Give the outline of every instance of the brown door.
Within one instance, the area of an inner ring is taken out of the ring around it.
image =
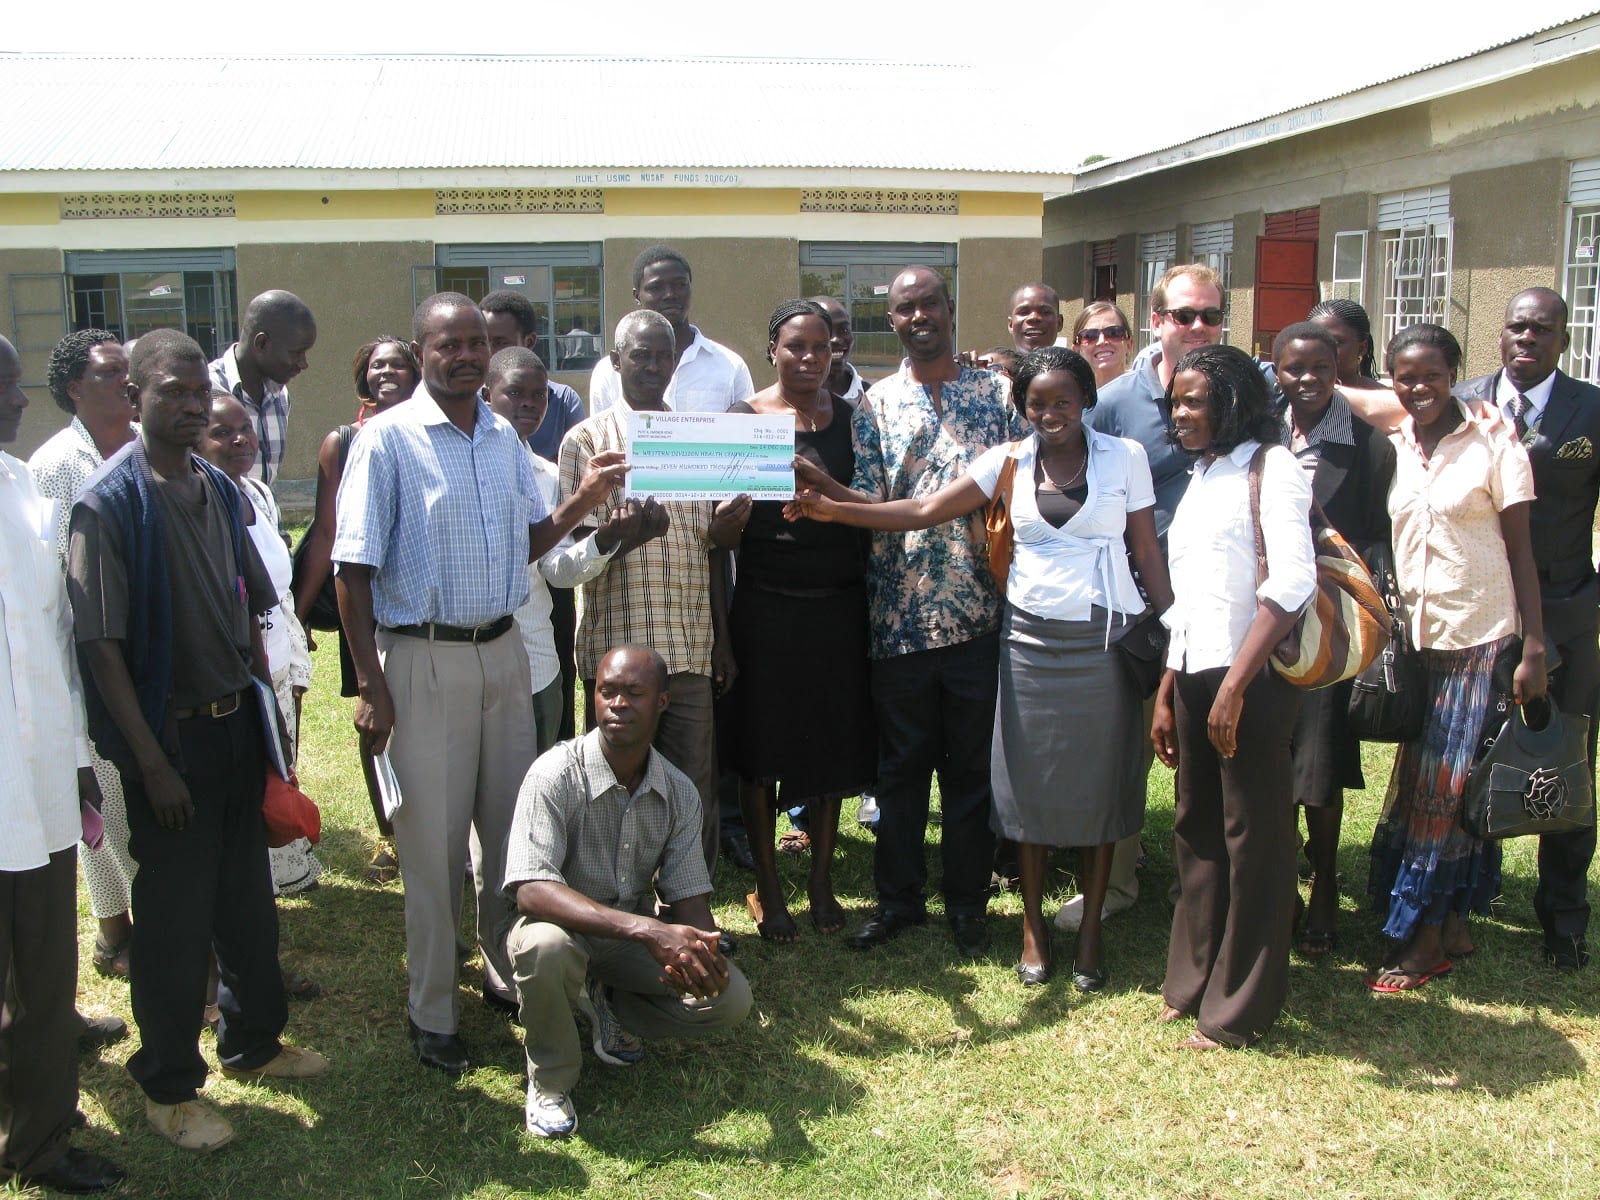
[[[1303,320],[1320,298],[1317,274],[1317,243],[1316,239],[1269,237],[1257,237],[1257,271],[1254,340],[1258,353],[1268,353],[1276,333],[1289,324]]]

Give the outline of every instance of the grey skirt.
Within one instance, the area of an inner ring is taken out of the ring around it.
[[[1119,617],[1113,617],[1111,646],[1106,646],[1106,611],[1096,606],[1089,620],[1080,622],[1040,618],[1008,604],[1002,621],[999,686],[992,749],[993,827],[998,834],[1018,842],[1058,846],[1091,846],[1120,841],[1142,829],[1145,795],[1142,705],[1120,660],[1114,641],[1123,628]]]

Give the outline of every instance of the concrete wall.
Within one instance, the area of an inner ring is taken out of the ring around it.
[[[1039,242],[1028,239],[972,238],[963,240],[958,246],[956,329],[957,344],[960,349],[986,349],[991,346],[1012,344],[1007,326],[1011,296],[1020,284],[1043,279],[1043,263]]]
[[[433,245],[421,242],[369,242],[365,243],[241,245],[237,247],[237,295],[241,312],[252,297],[270,288],[284,288],[298,295],[311,309],[317,320],[318,339],[308,358],[308,369],[289,385],[292,402],[289,446],[281,474],[286,480],[315,478],[317,452],[324,434],[353,418],[357,404],[351,365],[356,348],[382,333],[409,337],[413,310],[411,268],[433,261]]]
[[[24,313],[53,308],[60,303],[59,273],[63,263],[61,252],[51,249],[16,249],[0,251],[0,273],[6,276],[9,284],[0,298],[0,315],[5,323],[0,329],[20,353],[23,383],[29,402],[16,443],[4,449],[23,459],[69,420],[61,409],[57,407],[44,384],[50,350],[67,330],[61,319],[49,316],[17,316],[18,311]],[[42,276],[32,280],[20,276]]]

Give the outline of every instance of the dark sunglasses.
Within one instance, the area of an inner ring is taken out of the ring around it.
[[[1217,327],[1223,324],[1225,317],[1223,309],[1215,307],[1200,309],[1189,307],[1158,310],[1160,314],[1170,318],[1180,325],[1190,327],[1198,317],[1207,327]]]
[[[1129,331],[1124,325],[1114,325],[1105,327],[1092,329],[1086,328],[1076,335],[1076,343],[1095,343],[1103,339],[1118,340],[1125,340],[1129,335]]]

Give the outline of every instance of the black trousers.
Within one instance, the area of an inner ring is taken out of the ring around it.
[[[552,631],[563,684],[563,700],[558,740],[571,740],[575,735],[575,716],[573,698],[576,676],[574,648],[575,644],[576,610],[574,589],[550,586]]]
[[[1300,692],[1267,667],[1245,689],[1234,757],[1224,760],[1209,742],[1207,719],[1226,668],[1177,675],[1176,718],[1178,751],[1174,848],[1180,895],[1174,912],[1163,996],[1170,1006],[1196,1017],[1199,1030],[1213,1040],[1235,1046],[1247,1045],[1266,1032],[1279,1015],[1286,996],[1296,880],[1296,814],[1290,744],[1300,704]]]
[[[1534,897],[1535,911],[1544,932],[1545,945],[1550,951],[1584,949],[1590,908],[1587,896],[1587,874],[1597,846],[1594,826],[1586,830],[1541,836],[1538,853],[1538,882]],[[1594,778],[1596,759],[1596,723],[1600,721],[1600,643],[1592,629],[1556,645],[1562,663],[1552,678],[1551,691],[1553,701],[1564,712],[1590,715],[1588,751],[1590,778]]]
[[[51,854],[48,864],[28,871],[0,872],[0,1185],[17,1174],[35,1174],[49,1169],[66,1151],[78,1100],[78,1034],[81,1028],[75,1009],[77,972],[76,845]]]
[[[879,733],[878,824],[873,871],[881,907],[911,915],[925,911],[927,874],[924,852],[932,776],[937,772],[941,796],[941,833],[942,887],[948,916],[973,916],[985,913],[994,850],[990,757],[998,681],[998,632],[992,632],[960,644],[872,661],[871,682]]]
[[[200,717],[178,723],[185,779],[196,812],[183,830],[168,830],[157,825],[138,772],[122,772],[131,839],[130,852],[138,867],[132,890],[133,935],[130,952],[130,990],[141,1045],[129,1061],[129,1072],[153,1101],[174,1105],[194,1098],[208,1071],[198,1048],[211,951],[219,964],[217,1052],[224,1065],[245,1069],[264,1065],[277,1055],[288,1012],[278,960],[278,928],[261,809],[266,768],[258,713],[248,703],[224,719]]]

